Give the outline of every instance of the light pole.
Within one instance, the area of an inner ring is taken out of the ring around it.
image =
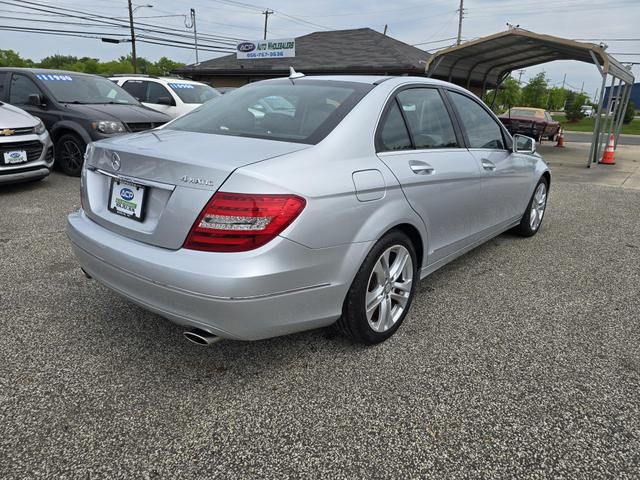
[[[134,73],[137,73],[137,62],[135,40],[135,31],[134,27],[133,14],[137,9],[146,7],[151,8],[154,6],[150,4],[143,5],[139,5],[134,8],[133,9],[132,0],[128,0],[128,5],[130,25],[131,36],[132,52],[132,62]]]

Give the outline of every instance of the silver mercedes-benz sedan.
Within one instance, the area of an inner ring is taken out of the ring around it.
[[[476,246],[511,228],[523,236],[533,236],[541,226],[551,178],[546,164],[535,152],[535,142],[526,137],[511,136],[496,117],[474,94],[452,84],[424,78],[355,76],[307,77],[296,74],[291,77],[257,82],[222,96],[156,130],[94,142],[88,147],[81,179],[82,208],[68,217],[68,235],[81,266],[88,276],[143,307],[184,326],[188,339],[206,345],[219,339],[256,340],[334,324],[353,340],[371,345],[389,338],[399,327],[408,313],[419,280]]]

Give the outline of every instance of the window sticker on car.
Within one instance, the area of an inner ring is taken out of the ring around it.
[[[72,77],[68,75],[48,74],[36,74],[36,77],[41,80],[48,81],[73,81]]]
[[[169,83],[169,86],[174,89],[192,89],[195,87],[194,86],[190,84],[178,83]]]

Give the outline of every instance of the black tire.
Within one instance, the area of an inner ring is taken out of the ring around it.
[[[553,134],[553,135],[547,137],[549,141],[552,141],[553,142],[557,140],[557,134]]]
[[[379,240],[370,251],[357,273],[353,282],[347,294],[343,307],[342,315],[337,324],[338,329],[346,336],[356,342],[371,345],[379,343],[391,337],[401,325],[409,310],[415,293],[416,286],[419,281],[418,274],[417,256],[414,245],[407,235],[400,231],[391,231]],[[412,277],[407,299],[401,314],[391,327],[384,331],[375,331],[367,319],[365,300],[367,295],[377,262],[386,250],[402,246],[408,252],[412,262],[411,267]]]
[[[530,237],[534,235],[538,232],[543,221],[546,210],[549,188],[549,184],[546,177],[542,177],[537,184],[532,195],[519,225],[513,229],[513,232],[524,237]],[[534,222],[532,223],[533,205],[536,200],[536,196],[542,183],[544,186],[544,203],[541,217],[538,222]]]
[[[65,174],[78,177],[80,176],[84,159],[84,155],[86,147],[86,143],[78,135],[71,133],[66,133],[59,137],[55,144],[56,164]]]

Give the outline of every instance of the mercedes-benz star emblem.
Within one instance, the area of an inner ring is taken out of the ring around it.
[[[121,160],[118,154],[114,152],[115,153],[112,153],[111,163],[114,170],[117,171],[120,169],[121,165]]]

